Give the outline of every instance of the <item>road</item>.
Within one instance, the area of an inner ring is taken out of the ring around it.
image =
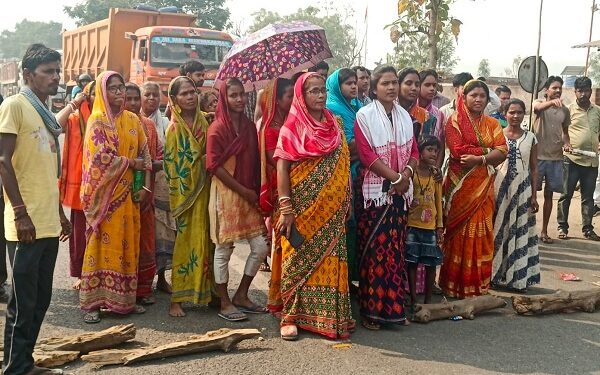
[[[169,299],[167,295],[158,292],[156,305],[149,307],[146,314],[121,318],[107,317],[98,325],[85,325],[78,307],[78,294],[71,289],[72,279],[68,277],[68,249],[63,245],[57,262],[53,298],[40,337],[53,337],[102,329],[116,324],[133,323],[138,327],[136,340],[131,346],[163,344],[224,327],[256,328],[263,331],[264,340],[243,341],[230,354],[218,352],[149,362],[129,367],[109,367],[96,372],[91,366],[78,361],[65,368],[75,374],[257,374],[461,374],[600,374],[600,312],[561,314],[538,317],[516,316],[510,307],[484,314],[471,321],[441,321],[370,332],[359,326],[351,339],[351,349],[335,349],[334,342],[303,332],[297,342],[286,342],[279,338],[278,322],[269,315],[251,316],[248,321],[236,324],[218,318],[216,309],[190,308],[186,318],[172,318],[167,315]],[[529,294],[548,293],[560,288],[567,290],[596,288],[588,282],[600,280],[593,275],[600,274],[600,245],[577,239],[541,246],[542,284],[530,290]],[[269,273],[259,273],[253,285],[250,297],[265,304]],[[248,248],[240,244],[232,256],[233,282],[239,281]],[[572,207],[572,236],[580,235],[578,196]],[[560,271],[575,272],[584,282],[564,282],[557,277]],[[493,292],[506,298],[510,294]],[[550,226],[555,227],[554,216]]]

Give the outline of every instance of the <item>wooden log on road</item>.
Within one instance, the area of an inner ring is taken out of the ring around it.
[[[243,340],[254,338],[260,336],[260,332],[256,329],[221,329],[217,331],[212,331],[200,336],[193,336],[185,341],[175,342],[155,347],[127,350],[105,350],[92,352],[81,357],[82,360],[93,364],[97,367],[122,364],[127,365],[139,362],[151,360],[198,353],[216,350],[221,350],[228,353],[236,344]]]
[[[600,288],[588,290],[582,290],[569,292],[560,290],[553,294],[528,296],[516,296],[512,297],[512,302],[514,310],[521,315],[534,315],[561,312],[569,310],[580,310],[591,313],[600,308]]]
[[[60,338],[41,339],[35,347],[41,351],[77,351],[82,354],[86,354],[90,352],[105,349],[112,348],[120,344],[134,339],[136,335],[136,327],[132,324],[114,326],[99,332],[87,332],[82,334]]]
[[[35,365],[42,367],[51,368],[61,366],[67,363],[74,361],[79,357],[80,353],[77,351],[43,351],[35,350],[33,354]]]
[[[426,323],[435,320],[446,319],[455,316],[461,316],[467,319],[474,319],[476,314],[493,309],[505,307],[507,302],[504,299],[490,295],[486,295],[444,303],[428,304],[417,304],[415,310],[413,321],[422,323]]]

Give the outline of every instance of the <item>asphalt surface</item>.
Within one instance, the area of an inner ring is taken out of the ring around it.
[[[68,248],[62,245],[55,273],[53,298],[40,337],[54,337],[103,329],[116,324],[134,323],[138,329],[136,340],[125,347],[137,347],[168,343],[224,327],[256,328],[262,331],[264,338],[245,341],[229,353],[216,352],[154,361],[126,367],[108,367],[98,370],[80,360],[62,368],[74,374],[278,374],[529,374],[600,374],[600,311],[591,314],[579,312],[533,317],[518,317],[510,306],[481,315],[473,320],[452,321],[447,320],[387,329],[377,332],[367,331],[359,325],[350,342],[352,347],[345,349],[333,348],[335,342],[302,331],[298,342],[286,342],[279,338],[278,322],[271,315],[253,315],[245,322],[234,324],[217,317],[217,310],[206,308],[188,308],[186,318],[172,318],[168,316],[169,297],[163,293],[157,292],[157,304],[148,308],[147,314],[124,317],[105,317],[99,325],[88,325],[83,322],[76,292],[71,289],[72,280],[68,275]],[[600,255],[600,244],[576,239],[558,242],[551,246],[541,246],[542,284],[530,290],[529,294],[550,293],[557,289],[568,290],[598,288],[590,283],[600,279]],[[245,245],[239,245],[232,258],[232,285],[239,281],[248,249]],[[270,274],[260,272],[253,284],[250,297],[261,303],[266,303],[267,282]],[[572,236],[581,236],[578,196],[571,206]],[[583,282],[565,282],[559,279],[559,272],[575,272]],[[551,236],[555,236],[555,217],[553,213]],[[510,294],[493,292],[509,299]],[[0,319],[0,327],[4,328],[4,319]],[[0,303],[0,310],[4,311],[5,305]]]

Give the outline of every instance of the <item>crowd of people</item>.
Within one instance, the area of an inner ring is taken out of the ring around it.
[[[586,76],[575,80],[576,101],[567,107],[561,99],[563,81],[551,76],[544,86],[544,98],[534,102],[535,122],[532,130],[522,129],[526,106],[504,85],[491,92],[485,81],[460,72],[453,79],[456,96],[452,101],[439,93],[440,79],[436,71],[379,66],[372,72],[361,66],[331,71],[324,62],[289,79],[277,77],[250,102],[241,82],[233,76],[215,90],[202,91],[205,68],[197,61],[186,62],[169,86],[166,116],[160,110],[161,88],[151,81],[140,86],[126,82],[119,72],[107,71],[88,81],[56,117],[43,104],[58,88],[61,56],[40,44],[30,46],[22,60],[26,88],[0,105],[0,173],[4,190],[4,232],[13,273],[4,333],[4,374],[44,374],[52,371],[33,366],[32,352],[52,293],[52,278],[59,242],[69,240],[70,268],[86,323],[99,323],[105,314],[141,314],[156,301],[154,288],[171,295],[170,317],[184,317],[187,304],[216,306],[219,317],[229,321],[245,321],[250,314],[272,313],[281,323],[281,338],[295,341],[301,328],[334,339],[347,339],[356,327],[351,308],[351,296],[357,297],[361,326],[371,330],[409,323],[421,293],[429,304],[435,292],[459,299],[485,294],[493,287],[521,293],[540,281],[538,242],[552,243],[547,231],[554,191],[561,194],[558,206],[559,239],[567,239],[569,206],[578,182],[582,193],[583,234],[587,239],[600,240],[593,230],[594,186],[598,173],[597,147],[600,128],[600,109],[590,102],[591,82]],[[239,286],[229,295],[229,263],[236,243],[247,242],[250,248]],[[249,299],[249,287],[260,269],[271,270],[267,305]],[[544,189],[542,232],[536,233],[537,191]],[[65,133],[64,148],[58,143],[59,134]],[[70,208],[70,221],[64,213],[63,205]]]

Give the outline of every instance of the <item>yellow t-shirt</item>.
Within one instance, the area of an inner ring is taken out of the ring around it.
[[[59,211],[59,192],[57,180],[57,151],[54,139],[47,129],[40,116],[24,95],[18,94],[6,99],[0,107],[0,133],[16,134],[17,138],[12,162],[21,195],[30,217],[35,227],[37,239],[59,237],[61,230]],[[8,241],[18,241],[14,220],[14,213],[10,202],[4,190],[6,204],[4,214],[5,236]]]
[[[441,183],[436,183],[433,176],[427,177],[423,177],[416,174],[413,178],[413,200],[409,209],[408,220],[408,226],[423,229],[434,229],[443,227],[442,208],[442,190]]]

